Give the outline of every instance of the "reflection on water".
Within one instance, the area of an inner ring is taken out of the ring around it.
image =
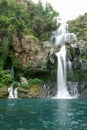
[[[63,101],[61,100],[62,101],[58,103],[58,114],[57,115],[60,120],[59,121],[59,125],[64,126],[62,125],[66,126],[67,125],[67,121],[69,124],[70,120],[68,120],[67,115],[68,115],[69,105],[67,101],[66,104],[64,99]],[[56,118],[57,118],[57,117],[56,116]]]
[[[0,101],[0,130],[87,130],[87,100],[82,100],[78,99],[68,100],[48,99],[6,99],[8,100],[3,99],[1,100]]]

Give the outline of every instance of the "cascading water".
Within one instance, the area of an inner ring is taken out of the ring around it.
[[[17,88],[14,89],[13,87],[13,83],[8,89],[9,94],[8,98],[18,98],[18,95]],[[11,69],[11,74],[14,81],[14,66],[12,64]]]
[[[77,36],[73,33],[69,33],[68,28],[68,24],[61,24],[59,28],[57,30],[52,37],[53,40],[55,40],[55,44],[58,45],[62,46],[61,47],[60,51],[56,53],[57,58],[58,60],[57,75],[57,93],[56,98],[71,98],[73,97],[69,94],[67,86],[66,77],[66,72],[67,74],[66,69],[67,71],[66,63],[67,65],[66,58],[66,48],[65,44],[64,46],[65,42],[72,40],[77,40],[76,37]],[[69,64],[69,70],[70,68],[70,62]]]
[[[17,88],[13,89],[13,86],[9,87],[8,90],[9,94],[8,98],[18,98]]]
[[[57,82],[58,88],[56,97],[59,98],[67,98],[71,97],[68,92],[67,90],[66,83],[66,49],[65,44],[64,47],[63,45],[58,53],[56,53],[56,55],[58,59],[58,66],[57,71],[58,69],[57,74]]]
[[[53,33],[51,40],[55,40],[55,44],[57,45],[60,44],[58,45],[63,46],[66,41],[77,40],[76,35],[73,33],[69,33],[68,28],[68,24],[64,23],[62,24],[61,24],[59,28],[55,31]]]

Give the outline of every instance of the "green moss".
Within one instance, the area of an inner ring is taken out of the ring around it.
[[[41,87],[38,85],[33,85],[32,89],[31,87],[30,90],[30,95],[33,97],[39,97],[40,95]]]
[[[19,93],[19,97],[28,97],[33,98],[40,97],[41,92],[43,83],[44,83],[43,80],[36,78],[32,79],[31,80],[30,78],[29,83],[28,85],[24,84],[21,84],[18,89]]]
[[[83,72],[79,71],[77,72],[78,74],[78,80],[81,81],[86,81],[87,79],[87,72]]]
[[[25,89],[29,89],[31,87],[29,85],[25,84],[21,84],[20,87]]]
[[[41,79],[35,78],[33,79],[29,79],[29,86],[31,87],[35,85],[39,86],[38,87],[42,85],[40,84],[44,84],[44,81]]]

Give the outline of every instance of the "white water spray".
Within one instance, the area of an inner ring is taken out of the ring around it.
[[[58,69],[57,74],[57,89],[58,87],[56,98],[70,98],[71,97],[68,92],[67,90],[66,83],[66,49],[65,44],[64,47],[63,45],[58,53],[56,53],[56,55],[58,59],[58,62],[57,71]]]
[[[61,24],[59,28],[55,31],[53,37],[52,35],[53,41],[55,38],[55,43],[56,45],[60,45],[61,47],[60,51],[56,53],[57,59],[58,59],[57,74],[57,93],[56,98],[62,98],[66,99],[73,98],[69,93],[67,89],[66,72],[67,74],[66,69],[67,71],[66,64],[67,64],[66,61],[66,48],[65,44],[64,46],[65,42],[69,41],[68,42],[72,40],[77,40],[76,37],[77,36],[73,33],[69,33],[68,28],[68,24]]]
[[[70,33],[68,30],[68,24],[64,23],[62,23],[59,28],[55,31],[53,33],[51,40],[53,41],[55,38],[55,44],[58,45],[63,46],[66,41],[70,42],[72,40],[76,40],[77,41],[76,35],[74,33]]]
[[[13,86],[12,86],[8,88],[9,95],[8,98],[18,98],[18,95],[17,88],[13,89]]]

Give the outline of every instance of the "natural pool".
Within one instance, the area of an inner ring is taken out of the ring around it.
[[[0,99],[0,130],[87,130],[87,100],[85,99],[46,99]]]

